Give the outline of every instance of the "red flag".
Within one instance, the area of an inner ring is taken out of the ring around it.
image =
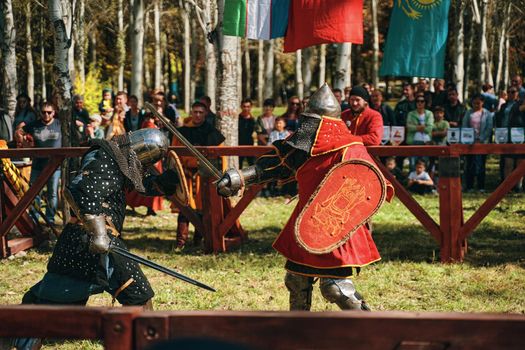
[[[292,52],[302,48],[324,43],[338,43],[349,42],[357,44],[363,44],[363,0],[292,0],[290,6],[289,21],[284,43],[284,52]]]

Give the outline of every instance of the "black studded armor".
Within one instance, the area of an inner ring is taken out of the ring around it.
[[[89,251],[89,234],[82,225],[70,223],[66,225],[58,240],[48,266],[48,271],[42,280],[29,291],[24,298],[24,302],[41,303],[78,303],[87,301],[89,295],[106,291],[113,295],[122,305],[144,305],[155,294],[140,268],[136,263],[115,254],[94,254]],[[114,155],[110,154],[111,149],[95,146],[84,156],[79,173],[72,181],[69,189],[78,207],[81,214],[106,215],[110,223],[120,232],[124,224],[126,203],[124,188],[134,187],[118,166]],[[159,176],[152,175],[143,180],[146,195],[173,194],[178,180],[176,172],[168,171]],[[121,237],[112,237],[115,245],[127,249]],[[120,292],[116,291],[133,278],[133,282]]]

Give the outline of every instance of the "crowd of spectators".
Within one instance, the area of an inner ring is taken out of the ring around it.
[[[512,79],[507,89],[496,94],[491,85],[487,83],[465,103],[459,99],[459,94],[455,85],[436,78],[431,87],[427,79],[419,79],[417,83],[403,83],[402,95],[395,105],[386,102],[382,91],[367,83],[332,91],[341,105],[343,119],[351,132],[360,138],[365,145],[393,144],[398,145],[445,145],[454,142],[461,142],[462,129],[472,129],[471,143],[512,142],[511,136],[525,127],[525,90],[521,76],[516,75]],[[162,123],[140,106],[138,97],[122,91],[114,92],[110,89],[103,89],[97,111],[87,111],[83,97],[79,95],[74,96],[72,107],[71,141],[73,146],[83,145],[91,139],[107,139],[146,127],[163,129]],[[62,136],[56,108],[53,104],[44,102],[40,96],[35,96],[34,104],[27,94],[21,93],[18,98],[13,123],[5,113],[1,113],[0,124],[0,138],[9,142],[12,147],[62,147]],[[261,115],[253,115],[253,101],[248,98],[242,99],[238,121],[238,145],[270,145],[277,140],[285,139],[298,128],[300,115],[308,103],[308,96],[301,100],[297,95],[288,98],[285,112],[281,115],[275,115],[275,103],[273,99],[264,99]],[[433,193],[438,179],[438,163],[436,158],[416,157],[390,157],[383,160],[388,169],[414,193]],[[479,191],[485,191],[486,155],[469,155],[464,157],[464,191],[472,191],[476,186]],[[177,110],[176,96],[157,89],[150,92],[150,101],[160,113],[166,116],[178,127],[187,127],[189,118],[183,119]],[[47,221],[54,223],[60,170],[56,170],[47,183]],[[215,127],[218,116],[210,109],[211,101],[209,96],[200,97],[194,107],[202,112],[205,125]],[[503,155],[500,160],[500,176],[502,181],[523,160],[522,156]],[[129,202],[131,207],[143,205],[148,207],[148,214],[153,215],[162,207],[162,200],[145,201],[144,197],[131,194]],[[264,196],[283,195],[294,196],[296,192],[295,186],[270,184],[263,192]],[[33,160],[30,181],[34,182],[47,163],[47,158]],[[239,157],[239,166],[253,165],[254,157]],[[499,140],[496,130],[508,128],[507,140]],[[456,138],[453,142],[449,135],[452,129]],[[402,137],[394,137],[394,130],[401,133]],[[521,183],[515,190],[522,190]]]
[[[405,136],[400,144],[415,145],[444,145],[457,142],[486,144],[519,142],[525,126],[525,90],[521,76],[517,75],[512,78],[507,91],[501,91],[496,95],[491,84],[485,83],[479,92],[472,95],[467,103],[461,102],[456,85],[439,79],[434,80],[433,91],[429,91],[429,85],[426,79],[419,79],[417,84],[403,83],[403,98],[396,104],[393,110],[382,102],[382,92],[373,91],[370,106],[381,114],[384,125],[388,127],[404,128]],[[479,192],[485,192],[486,155],[468,155],[464,157],[463,182],[464,190],[471,193],[476,187]],[[410,157],[408,164],[408,173],[412,174],[416,169],[417,161],[422,160],[434,183],[438,181],[438,164],[434,158]],[[522,156],[509,156],[501,156],[500,167],[500,182],[523,160]],[[398,176],[403,176],[404,158],[398,156],[395,160],[399,172]],[[497,139],[497,128],[506,129],[507,139]],[[383,144],[396,143],[383,137]],[[449,139],[448,134],[449,129],[456,137]],[[521,183],[514,189],[520,192],[523,188]],[[511,135],[518,135],[515,141]]]

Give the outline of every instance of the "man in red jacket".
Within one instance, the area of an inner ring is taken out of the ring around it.
[[[351,133],[359,138],[365,146],[371,146],[380,145],[383,133],[383,121],[380,113],[370,108],[368,104],[369,99],[369,95],[366,89],[360,86],[354,86],[350,92],[349,101],[350,109],[345,110],[341,115],[341,119],[344,121]]]

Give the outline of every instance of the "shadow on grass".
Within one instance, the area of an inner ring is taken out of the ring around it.
[[[140,250],[146,249],[153,252],[168,254],[172,254],[196,256],[204,254],[203,246],[193,247],[193,232],[190,232],[189,240],[183,250],[176,250],[176,244],[175,233],[168,230],[160,230],[152,228],[131,229],[126,229],[124,240],[128,248]],[[248,231],[248,241],[238,248],[234,248],[230,251],[242,254],[249,254],[264,255],[273,252],[272,244],[282,228],[275,226],[270,226],[255,230]],[[160,234],[153,237],[152,234]]]
[[[439,243],[428,233],[424,232],[420,224],[410,224],[392,226],[388,224],[374,222],[373,230],[373,238],[377,246],[383,261],[401,261],[424,262],[435,262],[439,261]]]
[[[468,250],[466,256],[465,261],[474,266],[487,266],[500,265],[508,263],[516,263],[521,267],[525,268],[525,234],[508,228],[503,228],[493,224],[487,223],[482,223],[481,227],[472,234],[468,239]]]
[[[377,245],[383,261],[402,261],[434,263],[440,261],[440,251],[439,244],[430,234],[425,232],[419,223],[392,226],[384,223],[374,223],[373,238]],[[465,261],[474,266],[499,265],[509,263],[516,263],[525,268],[525,234],[509,230],[505,230],[498,226],[486,223],[482,225],[468,240],[469,247]],[[192,246],[192,233],[187,245],[182,251],[177,251],[175,236],[167,231],[157,236],[151,236],[151,234],[160,232],[154,229],[138,230],[128,230],[124,240],[130,249],[146,249],[153,252],[191,256],[198,256],[203,254],[203,248]],[[232,253],[253,254],[263,256],[274,252],[272,244],[282,228],[274,225],[247,232],[249,239],[241,247],[231,249]]]
[[[485,223],[477,231],[468,238],[468,250],[464,261],[472,266],[490,266],[514,263],[525,268],[525,235],[496,225]],[[375,242],[384,261],[440,262],[440,249],[438,244],[429,233],[424,232],[420,225],[399,225],[395,227],[390,227],[385,224],[375,224],[373,236]]]

